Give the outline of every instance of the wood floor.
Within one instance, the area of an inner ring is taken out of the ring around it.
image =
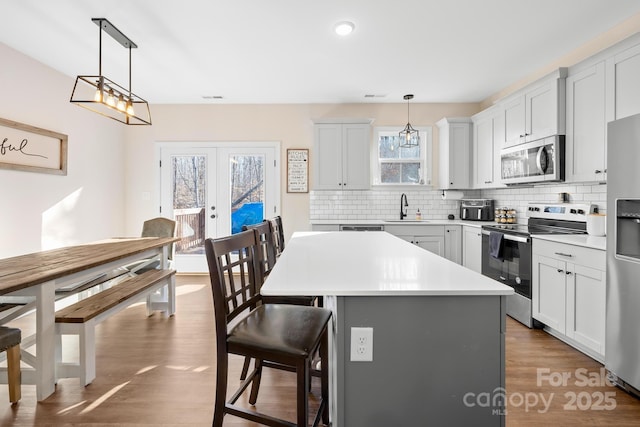
[[[35,402],[35,386],[23,385],[23,398],[15,407],[9,404],[6,386],[0,384],[0,426],[7,426],[186,426],[211,426],[214,395],[214,350],[212,304],[206,276],[178,276],[177,315],[169,320],[157,315],[146,319],[144,305],[131,307],[99,325],[96,332],[97,352],[97,379],[88,387],[80,387],[77,379],[60,379],[55,393],[43,402]],[[602,379],[600,372],[601,365],[542,331],[528,329],[508,318],[506,348],[507,427],[544,425],[577,426],[640,426],[640,401],[617,388],[594,384]],[[293,387],[296,381],[291,373],[267,371],[264,376],[258,400],[259,408],[293,420],[295,408]],[[257,425],[227,415],[224,426],[247,427]],[[232,377],[238,378],[242,360],[234,358]],[[28,332],[29,324],[26,318],[19,326]],[[567,378],[564,385],[554,382],[563,376]],[[313,393],[319,394],[319,385],[314,382]]]

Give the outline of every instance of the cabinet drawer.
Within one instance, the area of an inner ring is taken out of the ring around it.
[[[606,252],[600,250],[567,244],[547,241],[534,238],[532,247],[533,253],[581,265],[605,271],[606,267]]]

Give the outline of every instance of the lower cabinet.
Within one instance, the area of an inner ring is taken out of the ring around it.
[[[312,231],[339,231],[340,227],[338,224],[312,224],[311,227]]]
[[[445,227],[445,243],[444,247],[445,251],[444,257],[458,264],[462,264],[462,233],[460,225],[449,225]]]
[[[478,273],[481,273],[482,267],[482,236],[480,227],[468,226],[462,226],[462,246],[463,250],[462,261],[462,265]]]
[[[440,256],[445,256],[445,227],[441,225],[393,225],[391,226],[385,226],[385,231]]]
[[[541,240],[533,238],[533,265],[532,308],[534,318],[545,324],[547,331],[594,358],[602,362],[604,358],[605,347],[606,293],[606,268],[605,251]]]

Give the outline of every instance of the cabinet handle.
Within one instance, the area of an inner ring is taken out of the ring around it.
[[[568,257],[573,257],[573,255],[572,254],[568,254],[559,252],[554,252],[556,255]]]
[[[566,275],[572,275],[573,273],[569,271],[566,271]]]
[[[348,184],[346,183],[341,184],[344,186],[345,186]]]
[[[597,174],[601,174],[603,172],[600,170],[595,170],[596,175]]]
[[[561,269],[557,269],[558,274],[559,273],[563,273],[565,271]]]
[[[484,181],[485,184],[490,184],[493,182],[491,181]]]

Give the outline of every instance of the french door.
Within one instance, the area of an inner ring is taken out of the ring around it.
[[[181,272],[207,272],[207,267],[204,252],[204,240],[210,237],[214,238],[237,233],[246,225],[254,224],[279,213],[280,196],[279,191],[279,143],[160,143],[160,195],[161,215],[177,221],[177,235],[182,239],[176,244],[175,259],[176,269]]]

